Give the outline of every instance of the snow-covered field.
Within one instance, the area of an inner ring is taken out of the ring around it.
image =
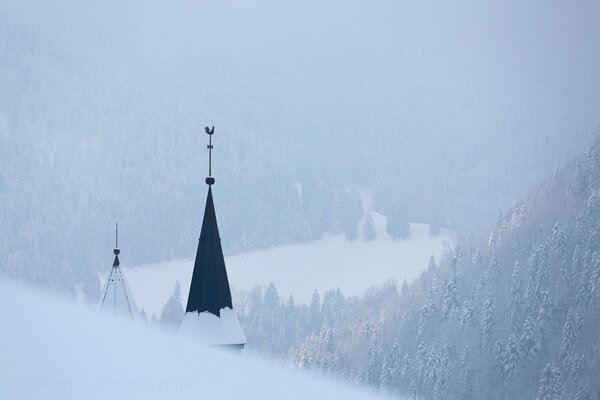
[[[428,226],[423,224],[411,224],[411,238],[404,240],[393,240],[385,234],[383,216],[374,213],[378,239],[370,242],[359,240],[351,242],[342,235],[330,236],[312,243],[274,247],[269,249],[248,252],[225,257],[231,286],[237,289],[250,289],[257,285],[267,285],[272,281],[285,299],[292,294],[297,302],[309,302],[315,288],[322,294],[325,290],[339,287],[346,295],[360,295],[370,287],[381,283],[391,278],[400,283],[405,279],[410,282],[426,267],[432,254],[438,260],[444,250],[454,245],[454,234],[445,230],[437,237],[430,236]],[[159,318],[162,307],[173,291],[177,280],[181,285],[184,302],[186,301],[193,268],[193,259],[188,259],[129,268],[125,268],[125,273],[139,309],[145,309],[150,318],[154,313]]]
[[[180,336],[170,335],[144,325],[135,325],[131,322],[107,317],[92,310],[57,300],[28,289],[16,287],[13,283],[0,280],[0,312],[2,316],[2,328],[0,332],[0,399],[87,399],[212,399],[351,399],[368,398],[372,396],[353,387],[348,387],[302,374],[265,361],[209,349]]]

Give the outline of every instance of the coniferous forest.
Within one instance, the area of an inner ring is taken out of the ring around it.
[[[438,262],[432,258],[429,266],[414,283],[391,282],[373,288],[362,297],[346,297],[339,289],[314,294],[310,305],[296,305],[293,298],[281,299],[274,285],[236,294],[238,310],[249,339],[249,350],[268,354],[285,363],[414,399],[548,399],[590,400],[599,398],[600,354],[600,140],[597,140],[576,162],[557,172],[497,222],[490,235],[478,240],[463,240],[451,254],[447,254]]]

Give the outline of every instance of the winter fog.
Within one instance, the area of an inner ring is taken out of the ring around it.
[[[215,271],[217,312],[230,297],[246,341],[241,358],[257,358],[342,383],[360,396],[366,388],[384,396],[419,399],[465,399],[598,400],[600,393],[600,279],[600,139],[600,1],[347,1],[201,0],[151,1],[0,0],[0,290],[25,301],[21,313],[37,313],[27,295],[63,298],[53,309],[90,315],[102,303],[127,306],[139,326],[126,328],[129,335],[166,335],[157,341],[161,353],[174,340],[185,315],[197,264],[226,265],[225,280]],[[0,393],[17,399],[15,382],[24,377],[32,357],[0,359],[0,372],[20,367],[0,384]],[[24,323],[5,298],[3,313],[12,315],[0,353],[11,347],[27,353],[28,344],[13,324]],[[207,127],[215,126],[211,159],[216,222],[205,230],[209,163]],[[79,346],[94,346],[95,338],[80,328],[74,338]],[[69,331],[76,318],[58,318],[52,332]],[[220,244],[202,254],[201,230]],[[45,330],[32,315],[30,329]],[[180,398],[203,393],[196,386]],[[125,276],[111,282],[111,270]],[[51,364],[38,352],[40,366]],[[122,352],[138,358],[142,350]],[[115,221],[119,223],[118,245],[115,241]],[[32,398],[48,398],[34,390]]]

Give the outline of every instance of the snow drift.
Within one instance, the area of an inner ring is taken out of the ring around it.
[[[3,316],[3,324],[0,333],[0,398],[5,399],[155,399],[216,398],[223,399],[250,398],[273,399],[279,398],[294,399],[340,398],[348,399],[368,398],[368,394],[277,367],[263,361],[217,351],[177,337],[167,335],[124,320],[109,318],[89,310],[76,307],[23,288],[17,288],[12,282],[0,281],[0,309]]]

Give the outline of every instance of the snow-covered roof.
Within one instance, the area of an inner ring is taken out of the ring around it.
[[[193,312],[187,312],[184,317],[183,321],[178,334],[193,338],[203,345],[242,345],[246,344],[246,339],[238,320],[234,310],[230,308],[226,307],[220,310],[220,317],[206,311],[201,313]]]

